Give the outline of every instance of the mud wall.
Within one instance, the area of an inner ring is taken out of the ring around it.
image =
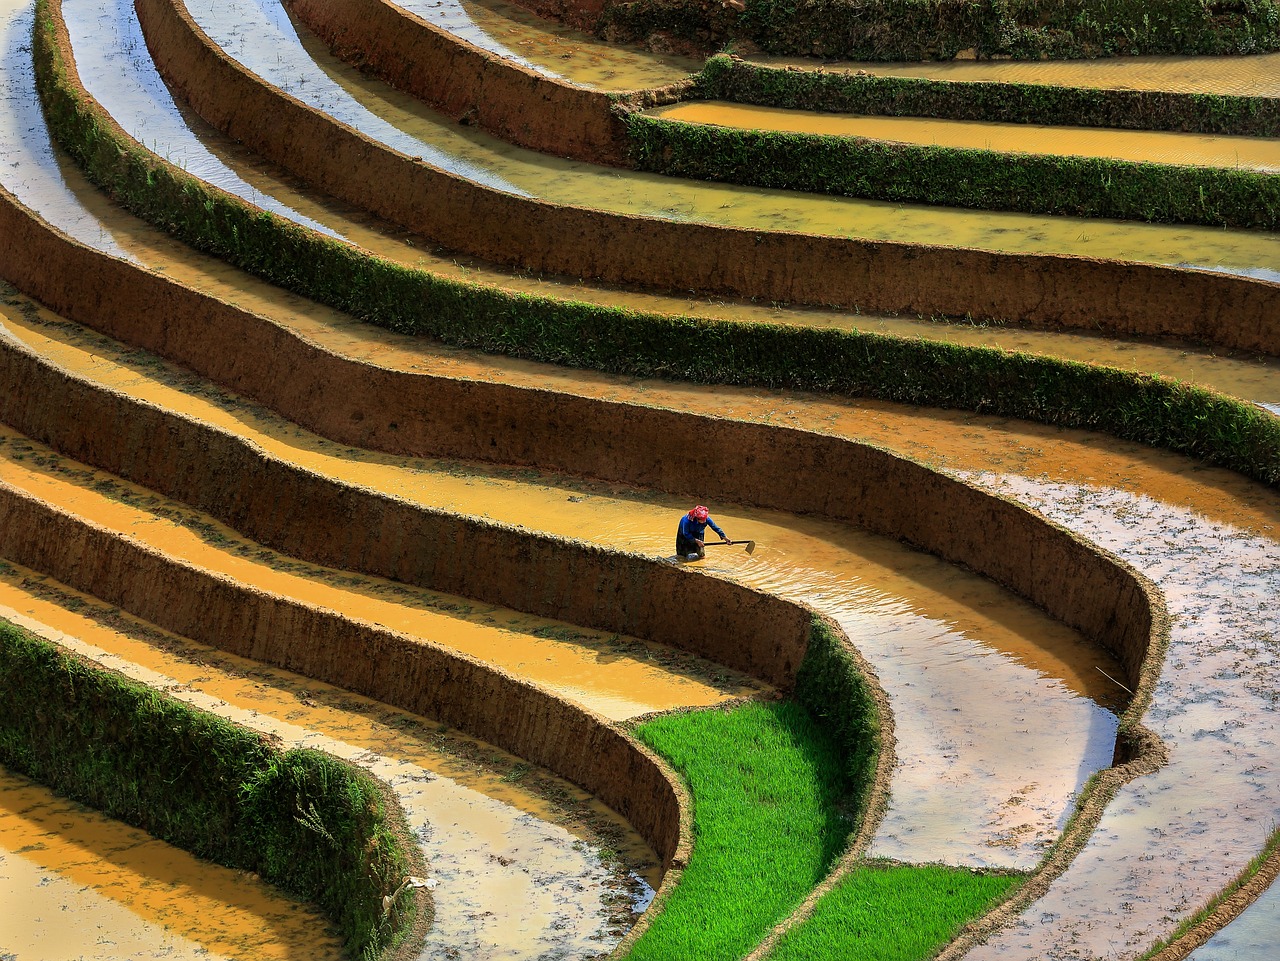
[[[1007,254],[738,229],[612,214],[512,196],[461,179],[394,152],[263,84],[207,41],[177,0],[137,0],[137,9],[154,61],[169,82],[208,122],[319,187],[458,251],[532,270],[668,289],[693,290],[798,303],[855,306],[867,311],[963,316],[1193,339],[1280,354],[1280,285],[1205,272],[1059,256]]]
[[[474,124],[509,142],[540,151],[604,164],[625,165],[625,139],[608,93],[578,87],[541,74],[475,46],[383,0],[288,0],[285,5],[311,30],[327,42],[336,54],[429,104],[451,118]]]
[[[227,579],[172,560],[32,498],[0,481],[0,555],[45,573],[171,631],[224,650],[335,684],[456,727],[573,780],[623,814],[670,865],[681,850],[679,790],[648,751],[603,719],[480,662],[403,635],[242,586]]]
[[[399,453],[531,466],[841,520],[896,538],[988,575],[1118,653],[1135,683],[1151,637],[1151,599],[1134,574],[1079,539],[1011,503],[880,450],[836,437],[497,384],[464,381],[374,367],[329,353],[265,320],[58,235],[11,200],[0,205],[0,228],[15,240],[0,257],[4,275],[52,308],[125,341],[161,353],[339,442]],[[679,644],[685,632],[668,637],[669,615],[636,591],[711,587],[716,581],[597,549],[504,529],[418,511],[390,498],[334,491],[312,476],[277,465],[280,488],[263,497],[246,485],[231,507],[237,528],[253,524],[254,536],[335,558],[340,566],[382,567],[390,576],[470,596],[492,588],[494,602],[598,625],[600,588],[626,610],[624,630]],[[204,474],[185,459],[207,441],[195,425],[168,427],[191,438],[182,462],[151,448],[143,419],[160,425],[161,411],[143,418],[123,398],[113,397],[99,424],[72,408],[42,409],[23,391],[9,390],[6,417],[22,420],[22,429],[85,459],[211,508],[223,501],[229,465],[258,478],[267,477],[266,459],[217,434],[218,453],[207,454],[223,473]],[[706,656],[784,682],[804,649],[787,641],[802,629],[752,594],[751,619],[769,610],[769,632],[743,624],[743,637],[764,638],[768,653],[707,640]],[[469,575],[450,560],[448,541],[417,547],[430,531],[488,538],[495,555]],[[294,509],[313,511],[319,538],[300,544],[287,519]],[[37,376],[35,360],[7,351],[8,384]],[[369,530],[387,531],[388,544],[370,543],[349,519],[358,508]],[[663,457],[673,437],[700,437],[689,456]],[[86,389],[60,373],[48,387],[59,396]],[[552,566],[541,585],[527,580],[534,556]],[[716,587],[708,614],[718,618],[729,597]],[[275,376],[281,366],[297,373],[289,379]]]

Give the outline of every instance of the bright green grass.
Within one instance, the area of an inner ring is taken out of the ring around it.
[[[963,924],[987,912],[1022,879],[1017,875],[975,874],[971,870],[936,866],[861,867],[821,900],[813,916],[783,937],[769,961],[861,961],[919,961],[933,956],[941,947],[950,942]]]
[[[847,839],[849,824],[838,811],[843,789],[839,755],[833,741],[803,708],[791,701],[747,704],[728,711],[707,711],[662,717],[638,727],[637,735],[672,764],[686,780],[694,800],[694,847],[688,867],[666,905],[629,954],[633,961],[742,958],[820,882]]]

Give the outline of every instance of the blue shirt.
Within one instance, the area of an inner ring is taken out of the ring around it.
[[[695,520],[686,513],[680,522],[678,529],[678,534],[683,537],[694,540],[704,541],[705,528],[709,526],[723,539],[727,539],[725,534],[709,515],[705,523]]]

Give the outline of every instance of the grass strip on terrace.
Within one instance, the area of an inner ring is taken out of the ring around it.
[[[987,912],[1020,882],[1020,875],[982,872],[940,865],[865,865],[854,871],[821,900],[811,917],[786,933],[769,957],[770,961],[825,961],[836,957],[844,961],[922,961],[933,956],[954,938],[963,924]]]
[[[742,958],[821,881],[844,846],[852,825],[842,811],[845,777],[836,742],[822,725],[795,701],[749,702],[731,709],[671,714],[641,724],[634,733],[673,765],[685,780],[693,797],[694,843],[689,865],[661,912],[627,955],[633,961],[663,961],[690,958],[712,961]]]

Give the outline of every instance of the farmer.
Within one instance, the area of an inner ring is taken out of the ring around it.
[[[679,557],[688,561],[695,561],[705,558],[704,532],[708,525],[725,541],[729,540],[726,534],[710,517],[707,506],[698,505],[683,516],[679,524],[676,537],[676,552]]]

